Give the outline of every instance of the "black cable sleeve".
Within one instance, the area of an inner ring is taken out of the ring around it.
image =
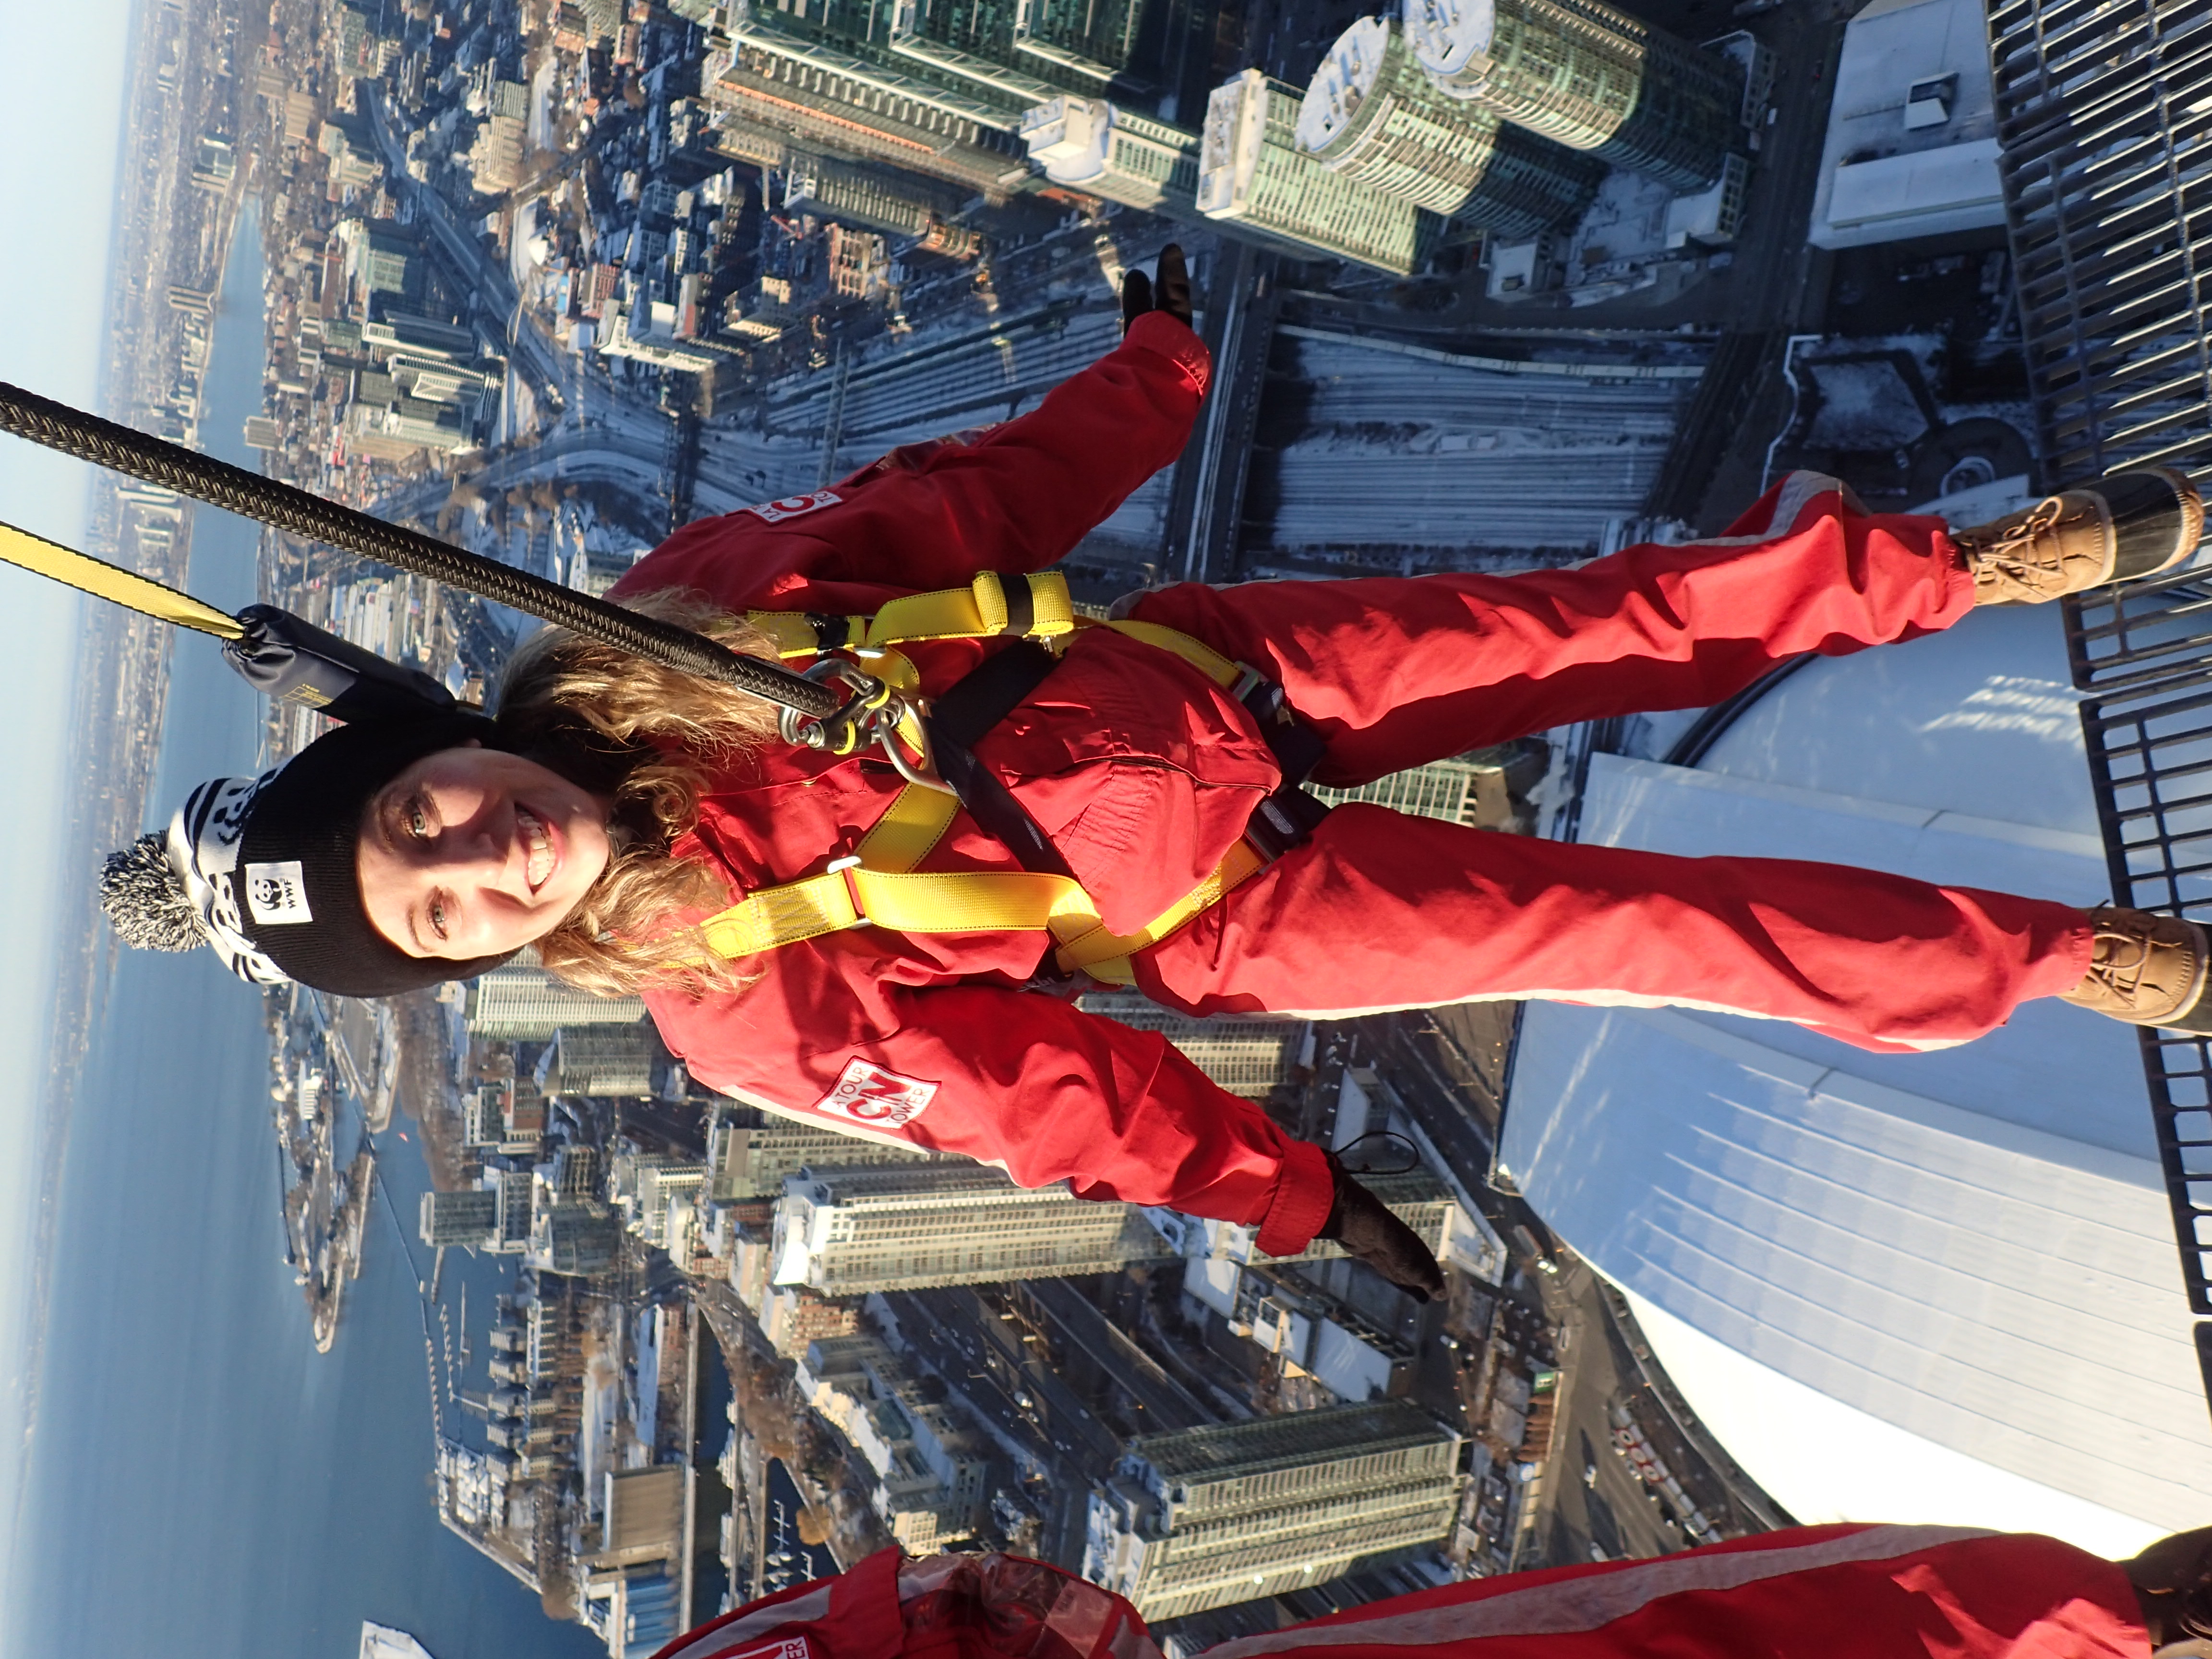
[[[0,382],[0,430],[320,543],[427,577],[685,672],[732,684],[775,704],[819,719],[836,714],[845,701],[837,690],[671,623],[647,617],[196,452]]]

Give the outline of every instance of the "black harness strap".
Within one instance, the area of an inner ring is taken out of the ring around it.
[[[973,754],[973,747],[1048,677],[1059,659],[1036,641],[1024,640],[991,656],[933,702],[927,723],[937,769],[981,828],[1006,846],[1026,871],[1073,878],[1073,873],[1044,831],[1006,786]],[[1255,678],[1239,696],[1282,769],[1283,782],[1254,808],[1244,835],[1270,861],[1307,841],[1330,807],[1300,786],[1326,751],[1323,738],[1291,708],[1280,686]],[[1015,578],[1005,578],[1012,632]],[[1026,579],[1020,580],[1024,607],[1028,598]]]
[[[1238,699],[1255,720],[1282,771],[1282,782],[1258,804],[1247,823],[1244,836],[1271,861],[1307,842],[1331,807],[1302,786],[1326,752],[1326,740],[1295,712],[1280,685],[1255,677]]]
[[[1002,635],[1018,636],[1029,634],[1035,619],[1035,599],[1030,577],[1021,573],[1000,573],[1000,580],[1008,618],[1000,631]]]
[[[971,746],[1007,716],[1057,665],[1057,658],[1036,642],[1024,639],[992,655],[934,701],[925,720],[935,767],[979,826],[1009,848],[1026,872],[1076,878],[1046,834],[1002,781],[975,757]]]

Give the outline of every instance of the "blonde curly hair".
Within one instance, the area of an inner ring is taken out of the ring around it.
[[[752,976],[708,951],[696,929],[670,924],[680,911],[719,910],[732,901],[723,881],[707,866],[669,855],[672,843],[693,826],[711,778],[776,732],[776,711],[756,696],[550,627],[526,641],[509,660],[496,690],[493,712],[506,739],[519,752],[559,750],[573,769],[579,757],[605,775],[602,793],[613,796],[612,822],[629,835],[582,900],[535,948],[547,969],[576,987],[610,997],[675,982],[697,991],[739,988]],[[694,592],[671,589],[627,600],[626,608],[706,634],[740,653],[775,660],[775,647],[762,630]]]

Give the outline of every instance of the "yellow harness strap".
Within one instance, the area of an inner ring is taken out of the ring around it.
[[[195,599],[138,574],[0,522],[0,559],[162,621],[206,633],[228,641],[242,638],[246,629],[234,617]]]
[[[840,647],[869,657],[896,643],[933,640],[995,637],[1009,633],[1010,617],[1003,581],[996,572],[981,572],[967,588],[912,594],[892,600],[873,616],[845,617],[845,641]],[[1063,575],[1048,571],[1028,578],[1033,615],[1021,632],[1026,638],[1053,639],[1073,632],[1079,621]],[[748,619],[770,635],[782,657],[805,657],[819,654],[823,647],[807,612],[748,612]]]
[[[909,873],[939,842],[960,807],[953,795],[911,785],[903,789],[852,854],[816,876],[753,892],[701,925],[709,947],[724,958],[750,955],[864,924],[912,934],[999,931],[1050,932],[1060,968],[1112,983],[1133,983],[1130,957],[1177,930],[1265,866],[1266,859],[1249,841],[1239,840],[1203,883],[1133,935],[1108,933],[1095,902],[1079,884],[1066,878],[1024,872]],[[912,665],[889,645],[914,640],[988,637],[1006,631],[1007,612],[1000,580],[987,571],[968,589],[917,594],[893,600],[873,617],[847,617],[847,636],[878,673],[915,683]],[[1225,690],[1238,686],[1249,671],[1187,635],[1155,624],[1125,620],[1095,624],[1076,617],[1062,577],[1049,572],[1030,579],[1036,617],[1028,635],[1054,638],[1084,626],[1103,626],[1182,658]],[[770,634],[785,657],[819,656],[821,641],[805,612],[753,612],[748,618]]]
[[[1188,635],[1160,625],[1127,620],[1117,620],[1097,624],[1179,656],[1224,690],[1231,690],[1245,678],[1246,668]]]
[[[1054,957],[1064,971],[1083,970],[1103,982],[1133,983],[1129,956],[1170,935],[1263,866],[1266,860],[1248,842],[1239,840],[1205,882],[1134,934],[1115,936],[1103,927],[1095,902],[1079,884],[1061,877],[1027,872],[953,872],[915,875],[903,870],[868,868],[860,860],[884,825],[881,822],[862,844],[863,854],[840,860],[817,876],[757,890],[701,924],[708,947],[725,958],[750,955],[865,924],[916,935],[969,932],[1049,932],[1058,943]],[[951,796],[909,786],[894,804],[891,816],[911,796],[946,802],[945,820],[958,808]]]

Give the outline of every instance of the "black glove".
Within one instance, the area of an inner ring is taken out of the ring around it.
[[[1424,1304],[1443,1293],[1444,1279],[1438,1263],[1428,1246],[1370,1192],[1348,1174],[1333,1154],[1328,1158],[1334,1182],[1334,1203],[1317,1237],[1340,1243],[1349,1255],[1366,1264]]]
[[[1121,290],[1124,333],[1138,317],[1154,310],[1164,312],[1188,327],[1192,325],[1194,314],[1189,277],[1180,246],[1170,243],[1158,255],[1157,284],[1140,271],[1128,271],[1124,279]]]
[[[2133,1559],[2118,1563],[2131,1582],[2154,1647],[2212,1637],[2212,1528],[2202,1528],[2163,1538]]]

